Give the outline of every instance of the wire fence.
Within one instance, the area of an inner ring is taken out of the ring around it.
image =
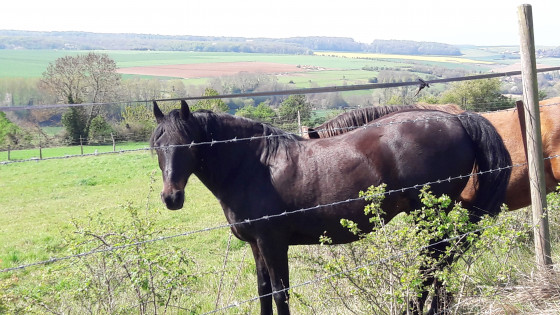
[[[155,147],[145,147],[126,149],[116,149],[116,139],[121,140],[120,143],[127,143],[136,139],[134,136],[129,137],[122,135],[123,136],[114,137],[112,142],[113,146],[113,151],[107,150],[101,151],[101,147],[92,146],[88,149],[95,152],[84,153],[83,146],[88,144],[79,145],[82,147],[80,154],[67,154],[60,156],[42,157],[42,148],[34,148],[39,150],[39,156],[25,159],[11,159],[0,161],[0,165],[29,162],[35,162],[43,160],[54,160],[92,156],[98,156],[127,153],[156,150],[161,148]],[[423,118],[393,122],[381,123],[371,122],[363,125],[355,126],[333,128],[328,130],[335,131],[341,131],[345,132],[360,128],[370,128],[381,127],[385,125],[403,124],[434,120],[453,119],[456,117],[467,117],[475,115],[494,113],[498,112],[513,111],[517,109],[513,108],[506,108],[493,111],[474,113],[476,112],[465,112],[460,114],[456,114],[443,118]],[[256,136],[245,138],[234,138],[222,140],[215,140],[199,142],[194,142],[180,145],[166,146],[167,147],[187,147],[189,148],[199,146],[242,142],[245,141],[253,141],[294,135],[291,133],[280,134]],[[539,106],[543,107],[559,106],[560,103],[551,103]],[[89,141],[100,141],[105,140],[108,138],[97,138]],[[319,132],[324,131],[323,129],[315,129],[314,132]],[[148,140],[142,138],[143,143]]]
[[[411,86],[417,86],[423,88],[432,84],[455,82],[494,78],[516,76],[521,75],[521,71],[510,71],[506,72],[501,72],[449,78],[430,80],[411,81],[405,82],[381,83],[362,84],[341,86],[333,86],[310,88],[282,90],[283,91],[269,91],[245,93],[224,94],[208,96],[200,96],[173,98],[155,99],[155,101],[205,100],[210,99],[223,99],[272,96],[302,94],[309,94],[330,93],[352,91],[380,89]],[[153,100],[138,100],[136,101],[129,101],[71,104],[32,105],[28,106],[1,106],[0,111],[8,111],[50,109],[73,107],[118,105],[129,103],[146,103]],[[547,72],[560,70],[560,67],[537,68],[537,72]]]
[[[67,256],[55,257],[46,260],[34,262],[0,270],[0,273],[4,273],[27,269],[27,268],[55,263],[61,261],[84,257],[105,252],[112,252],[131,247],[182,237],[187,237],[195,234],[234,227],[238,225],[249,224],[260,221],[273,219],[316,210],[325,207],[339,205],[357,201],[362,201],[367,197],[357,197],[328,204],[315,206],[282,213],[274,214],[252,219],[247,219],[241,222],[219,225],[156,238],[143,241],[102,248]],[[224,311],[259,299],[268,296],[326,280],[357,269],[366,267],[381,263],[381,261],[374,261],[362,266],[327,275],[291,286],[282,290],[259,296],[254,297],[210,311],[204,314],[211,314]],[[407,83],[384,84],[372,84],[355,86],[306,89],[284,91],[281,93],[294,94],[319,93],[391,87],[417,85],[417,82],[405,82]],[[1,161],[0,165],[37,161],[42,160],[65,159],[84,156],[91,156],[146,151],[159,148],[142,147],[138,148],[105,152],[86,153],[53,157],[48,157],[40,159],[34,158],[17,160]],[[418,189],[426,185],[431,185],[447,181],[459,180],[473,176],[498,171],[509,168],[524,167],[527,163],[522,163],[501,168],[449,178],[443,178],[439,180],[402,188],[386,191],[384,195],[414,189]],[[283,135],[264,135],[245,138],[237,138],[221,140],[216,140],[180,145],[187,147],[232,143],[277,137]],[[187,98],[192,99],[225,98],[276,95],[280,95],[276,92],[222,95],[209,97]],[[468,80],[492,77],[519,75],[518,71],[469,77]],[[9,111],[27,109],[58,108],[63,106],[50,107],[46,105],[17,108],[9,107],[0,107],[0,110]],[[429,84],[457,81],[461,81],[467,78],[453,78],[449,79],[428,81]],[[377,127],[385,124],[373,124],[349,127],[351,129]],[[475,233],[481,232],[483,229],[440,241],[446,242]],[[387,124],[400,124],[430,120],[424,119],[393,122]],[[560,66],[554,68],[538,69],[542,71],[549,71],[560,70]],[[105,105],[109,103],[100,104],[78,104],[69,106]],[[544,158],[547,160],[559,158],[560,154]],[[165,99],[165,101],[172,101],[186,99],[181,97],[180,99]],[[478,113],[465,113],[460,115],[478,115]],[[428,249],[428,247],[422,247],[415,250],[420,251]],[[113,147],[117,138],[112,138]],[[386,261],[396,258],[394,257],[387,257]],[[560,104],[550,104],[544,106],[554,106]],[[438,243],[430,245],[434,247]]]
[[[292,212],[284,212],[276,215],[264,216],[259,218],[231,224],[225,224],[213,227],[190,231],[178,234],[160,237],[144,241],[114,246],[107,246],[104,248],[62,257],[52,258],[48,260],[36,262],[19,266],[0,270],[0,273],[10,272],[24,269],[35,266],[50,264],[66,260],[85,257],[91,255],[100,253],[116,251],[127,248],[171,239],[180,237],[191,236],[195,234],[221,229],[231,228],[237,225],[248,224],[264,220],[270,220],[279,217],[288,216],[297,213],[312,211],[324,207],[362,200],[367,197],[360,197],[324,205],[318,205],[314,207],[302,209]],[[207,312],[201,314],[213,314],[223,312],[236,307],[249,303],[257,301],[261,298],[267,297],[279,293],[285,292],[306,286],[319,283],[365,268],[386,263],[412,252],[421,252],[443,243],[463,238],[470,235],[477,234],[484,231],[498,226],[504,223],[498,223],[487,226],[455,236],[447,238],[432,244],[405,251],[379,260],[373,261],[337,272],[324,275],[292,285],[283,289],[266,294],[254,296],[250,298],[234,302]],[[450,181],[472,176],[473,174],[454,177],[384,192],[382,195],[388,195],[392,193],[412,189],[417,189],[423,186],[438,183],[442,181]],[[479,175],[500,170],[505,168],[498,169],[474,174]],[[507,167],[508,168],[521,167],[526,164],[520,164]],[[559,158],[560,156],[548,157],[548,159]]]
[[[113,251],[139,245],[172,239],[215,230],[229,228],[237,226],[249,224],[261,221],[267,221],[273,219],[302,213],[317,210],[326,207],[341,205],[357,201],[363,201],[370,196],[363,196],[334,202],[328,204],[316,205],[312,207],[299,209],[292,211],[286,211],[276,214],[267,215],[253,219],[246,219],[241,222],[237,222],[219,225],[186,232],[173,235],[165,236],[139,242],[108,247],[103,249],[98,249],[86,252],[36,262],[17,266],[0,270],[0,273],[25,269],[29,267],[48,264],[69,259],[87,256],[98,253]],[[443,178],[435,181],[420,183],[412,186],[389,190],[381,195],[389,195],[398,192],[402,192],[413,189],[417,190],[427,185],[439,184],[443,182],[448,182],[499,171],[506,169],[512,169],[516,167],[523,167],[527,163],[512,165],[490,170],[456,176],[456,177]],[[546,160],[560,158],[560,154],[555,156],[547,157]]]
[[[339,271],[341,272],[332,273],[309,280],[269,293],[263,295],[259,295],[221,307],[208,312],[203,313],[200,315],[207,315],[222,312],[232,308],[239,307],[244,304],[257,301],[262,298],[269,297],[279,293],[282,293],[309,285],[318,283],[347,274],[362,269],[378,265],[392,261],[411,253],[417,253],[428,250],[433,247],[456,240],[463,239],[468,236],[473,235],[477,235],[483,231],[497,227],[504,223],[497,223],[492,225],[486,226],[475,230],[451,237],[446,238],[429,245],[424,246],[409,250],[381,259],[350,268]]]

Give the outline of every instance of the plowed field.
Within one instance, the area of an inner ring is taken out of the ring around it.
[[[308,71],[309,70],[295,65],[263,62],[224,62],[222,63],[181,64],[173,65],[153,66],[121,68],[116,71],[123,74],[159,76],[185,78],[196,78],[215,77],[239,74],[244,72],[249,73],[279,74]]]

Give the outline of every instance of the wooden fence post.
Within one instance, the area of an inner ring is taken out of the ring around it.
[[[80,141],[81,155],[83,155],[83,139],[81,135],[80,137]]]
[[[297,113],[298,129],[298,133],[301,137],[303,135],[301,121],[300,111],[298,109]]]
[[[11,147],[9,144],[7,150],[8,148],[8,161],[9,161],[11,157],[10,156],[11,151]]]
[[[548,221],[548,217],[544,209],[546,209],[546,193],[544,171],[544,166],[540,120],[540,112],[538,100],[538,90],[533,26],[532,9],[531,5],[524,4],[518,7],[518,13],[520,29],[520,39],[521,43],[520,47],[522,70],[523,94],[525,108],[525,118],[527,145],[527,155],[533,216],[535,249],[537,266],[539,270],[546,270],[551,268],[552,263]]]
[[[115,138],[112,132],[111,135],[111,136],[113,148],[113,152],[117,151],[116,150],[116,147]]]

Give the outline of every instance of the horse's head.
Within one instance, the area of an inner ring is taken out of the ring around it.
[[[154,100],[153,105],[154,114],[158,124],[151,138],[151,146],[157,153],[159,165],[162,172],[163,180],[163,189],[161,193],[161,198],[169,210],[177,210],[183,208],[184,198],[184,190],[189,177],[193,173],[197,166],[196,149],[188,146],[190,144],[199,141],[200,129],[189,108],[185,101],[181,101],[181,109],[171,111],[168,115],[164,115]]]

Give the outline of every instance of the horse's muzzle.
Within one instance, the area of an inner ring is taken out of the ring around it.
[[[169,210],[177,210],[182,208],[184,203],[184,190],[173,190],[170,192],[162,192],[161,194],[161,198],[163,202]]]

